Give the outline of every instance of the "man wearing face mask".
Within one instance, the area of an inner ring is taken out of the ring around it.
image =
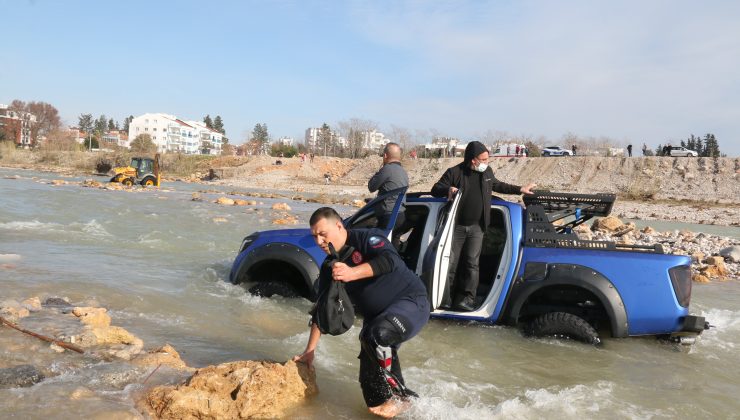
[[[455,221],[452,247],[449,264],[449,270],[443,297],[442,307],[460,311],[472,311],[476,309],[475,297],[479,281],[479,263],[484,233],[490,221],[490,203],[492,192],[507,194],[531,194],[535,184],[520,186],[510,184],[497,180],[488,164],[489,153],[485,145],[477,141],[472,141],[466,147],[463,162],[448,169],[432,189],[432,195],[436,197],[447,197],[450,201],[461,188],[462,195]],[[453,284],[460,259],[464,270],[460,284]],[[455,292],[451,300],[451,290]]]

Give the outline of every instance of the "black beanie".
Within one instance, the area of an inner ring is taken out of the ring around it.
[[[479,155],[484,152],[488,152],[487,147],[482,143],[478,141],[471,141],[466,147],[464,155],[464,162],[466,166],[469,166],[473,159]]]

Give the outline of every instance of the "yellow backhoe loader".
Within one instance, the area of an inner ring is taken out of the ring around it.
[[[138,183],[144,186],[160,186],[160,154],[156,153],[154,159],[143,157],[133,157],[129,166],[125,167],[117,167],[112,169],[114,175],[109,182],[116,182],[128,186]]]

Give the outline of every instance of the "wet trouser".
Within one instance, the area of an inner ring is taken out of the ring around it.
[[[459,302],[466,297],[475,298],[479,281],[479,262],[482,246],[484,233],[480,225],[477,224],[468,226],[456,225],[453,234],[453,242],[450,255],[448,274],[444,289],[442,306],[450,306],[451,290],[455,291],[455,303]],[[460,284],[453,285],[457,272],[459,262],[463,271]]]
[[[389,382],[397,380],[403,388],[405,385],[397,352],[401,344],[415,336],[428,321],[430,313],[428,299],[426,295],[402,298],[392,304],[381,313],[371,319],[366,319],[359,337],[362,347],[359,357],[360,361],[359,380],[367,407],[375,407],[381,405],[394,396],[395,390]],[[392,375],[384,373],[383,369],[390,371]]]

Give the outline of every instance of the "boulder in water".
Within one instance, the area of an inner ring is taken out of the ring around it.
[[[318,392],[315,380],[315,372],[304,365],[289,361],[283,364],[265,361],[239,361],[201,368],[181,386],[162,386],[151,389],[140,402],[140,407],[153,418],[162,419],[181,419],[186,418],[209,419],[220,419],[277,418],[287,416],[291,410]]]
[[[28,387],[42,381],[45,377],[38,369],[31,365],[20,365],[15,367],[0,369],[0,389],[9,388]]]

